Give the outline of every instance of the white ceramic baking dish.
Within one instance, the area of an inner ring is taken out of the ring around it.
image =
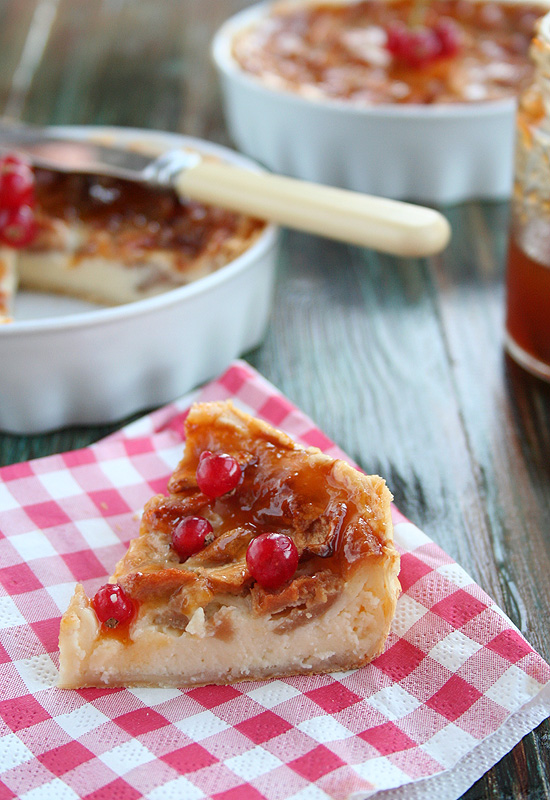
[[[32,433],[72,425],[109,423],[138,411],[163,404],[220,372],[232,359],[260,343],[268,323],[276,261],[277,229],[270,224],[247,251],[227,265],[207,277],[155,297],[112,308],[99,308],[65,298],[21,292],[16,304],[16,322],[0,326],[0,428],[11,432]],[[115,144],[147,143],[163,148],[190,147],[251,169],[258,169],[252,162],[228,149],[199,140],[178,135],[139,130],[71,127],[64,129],[68,135],[83,137],[105,132]]]
[[[271,88],[241,68],[231,54],[231,44],[235,34],[269,12],[272,2],[256,4],[233,16],[220,28],[213,40],[212,54],[221,82],[225,114],[230,135],[238,148],[274,171],[307,180],[330,184],[366,193],[433,204],[454,203],[474,198],[507,199],[512,185],[516,102],[514,98],[488,102],[424,106],[390,104],[368,107],[357,107],[343,101],[312,99],[288,91]],[[549,5],[541,3],[542,14]]]

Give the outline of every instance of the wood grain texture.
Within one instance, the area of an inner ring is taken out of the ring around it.
[[[245,357],[299,406],[362,467],[386,477],[399,508],[456,559],[510,616],[537,650],[550,660],[550,387],[525,374],[503,355],[503,277],[507,242],[508,204],[471,202],[442,209],[453,226],[453,241],[443,254],[429,259],[400,259],[302,234],[286,232],[283,236],[271,322],[264,343]],[[0,106],[31,122],[127,125],[178,131],[228,144],[221,108],[219,89],[208,52],[212,34],[226,17],[248,4],[245,0],[158,0],[0,0]],[[545,721],[466,793],[467,800],[536,800],[550,796],[550,725]],[[29,437],[0,434],[0,463],[5,464],[83,446],[116,429],[119,425],[74,429]],[[21,65],[29,33],[43,15],[41,58]]]
[[[16,117],[20,106],[20,102],[26,88],[26,77],[21,71],[21,62],[29,36],[29,32],[39,4],[39,0],[21,0],[17,4],[8,0],[0,0],[0,48],[2,68],[0,75],[0,106],[5,114]]]

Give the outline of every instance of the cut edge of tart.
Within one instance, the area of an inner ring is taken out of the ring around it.
[[[0,246],[0,324],[13,321],[13,300],[17,289],[18,279],[16,265],[16,252],[11,248],[4,246]]]
[[[393,544],[390,493],[381,477],[363,475],[345,462],[296,444],[290,437],[242,411],[229,402],[195,403],[187,416],[184,456],[168,482],[168,496],[156,495],[145,506],[139,532],[116,567],[108,586],[89,599],[79,584],[60,625],[60,685],[63,689],[96,686],[190,686],[354,669],[365,665],[382,652],[394,614],[399,591],[399,556]],[[182,522],[189,519],[207,520],[205,524]]]

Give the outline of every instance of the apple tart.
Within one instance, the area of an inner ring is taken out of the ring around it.
[[[60,625],[60,687],[67,688],[98,686],[190,686],[358,668],[374,659],[382,650],[392,622],[399,590],[399,556],[394,546],[390,509],[391,495],[382,478],[362,474],[343,461],[331,458],[317,449],[300,447],[289,436],[239,410],[230,401],[194,404],[185,420],[186,438],[184,456],[168,482],[168,494],[155,496],[144,507],[139,534],[118,564],[110,581],[89,600],[79,584]]]
[[[179,197],[173,190],[149,187],[125,180],[90,175],[61,173],[34,168],[32,186],[28,176],[29,166],[9,156],[0,165],[0,242],[3,246],[0,255],[0,321],[9,321],[13,316],[13,303],[17,285],[23,289],[68,295],[102,305],[117,305],[147,298],[204,277],[231,262],[251,246],[265,228],[265,222],[244,215]],[[3,218],[9,211],[1,207],[4,200],[9,205],[12,217],[21,207],[32,212],[32,217],[13,226]],[[11,187],[13,173],[20,180],[26,179],[25,191],[33,197],[19,199],[20,186]]]

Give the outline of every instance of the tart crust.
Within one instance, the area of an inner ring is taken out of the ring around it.
[[[390,509],[391,495],[381,477],[363,475],[341,460],[334,460],[315,448],[303,448],[283,433],[237,409],[231,402],[194,404],[186,420],[186,444],[183,458],[168,483],[168,496],[155,495],[145,507],[138,536],[118,564],[110,582],[119,584],[136,603],[137,613],[126,628],[109,630],[99,623],[91,603],[78,585],[60,627],[60,687],[69,688],[92,686],[189,686],[360,668],[381,653],[393,618],[399,590],[399,556],[394,546]],[[268,530],[292,536],[301,558],[294,577],[276,590],[267,591],[254,582],[246,563],[246,548],[253,537]],[[240,463],[244,475],[238,488],[214,501],[199,491],[194,474],[202,451],[231,453]],[[171,546],[171,533],[180,518],[191,514],[207,517],[213,528],[213,536],[199,552],[182,563]]]
[[[11,322],[13,318],[13,304],[18,282],[16,263],[16,254],[13,249],[5,246],[0,246],[0,324],[4,323]]]

